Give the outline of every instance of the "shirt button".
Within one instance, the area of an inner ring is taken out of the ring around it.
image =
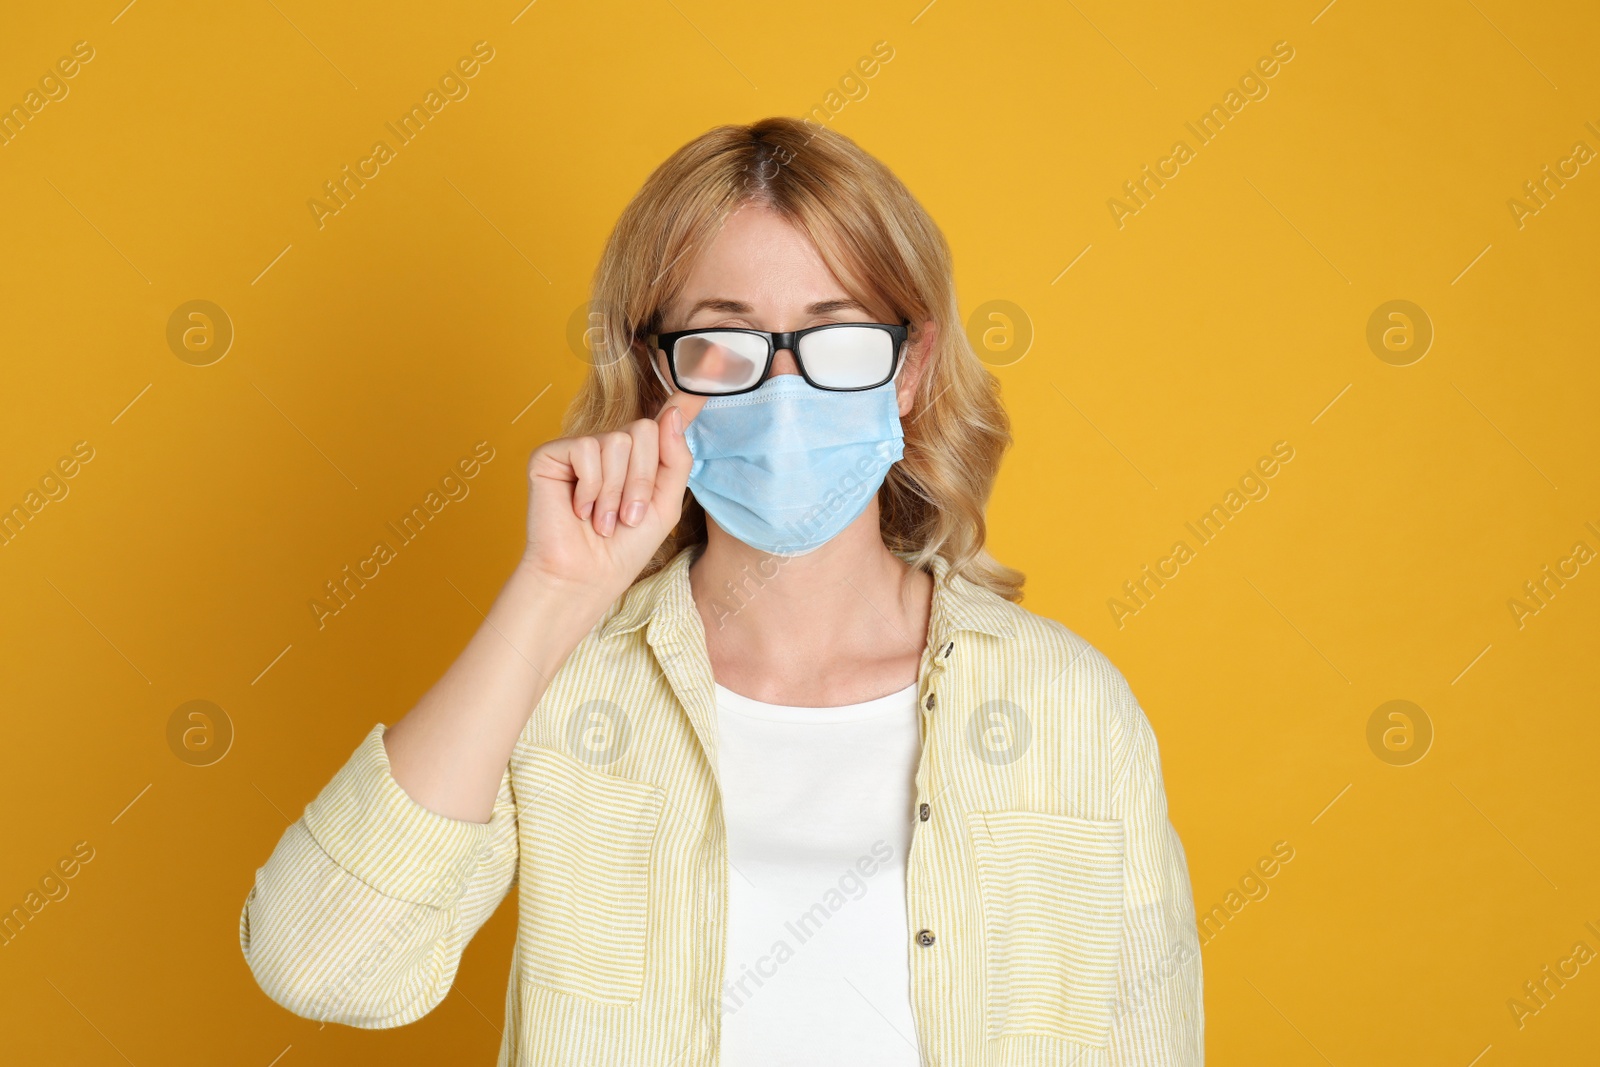
[[[917,932],[916,939],[919,945],[926,947],[933,945],[935,941],[935,935],[930,931],[925,929]]]
[[[932,692],[930,692],[927,697],[925,703],[925,707],[929,710],[933,710],[936,705],[936,695]]]
[[[928,822],[931,816],[931,806],[927,803],[922,803],[919,808],[919,821]]]

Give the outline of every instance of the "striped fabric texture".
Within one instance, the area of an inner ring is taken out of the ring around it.
[[[514,888],[519,914],[498,1066],[715,1067],[723,1012],[728,863],[717,773],[716,706],[703,626],[688,586],[693,546],[617,599],[556,674],[520,737],[488,824],[454,821],[417,805],[390,775],[380,721],[285,834],[256,876],[240,917],[240,946],[259,985],[272,1000],[299,1016],[364,1028],[396,1027],[423,1017],[448,995],[464,946]],[[917,682],[924,741],[915,780],[917,818],[907,862],[908,952],[916,1040],[929,1067],[1188,1067],[1204,1063],[1201,955],[1184,850],[1169,820],[1155,735],[1125,680],[1107,658],[1070,630],[965,580],[935,558],[932,613]],[[747,980],[736,996],[761,995]]]

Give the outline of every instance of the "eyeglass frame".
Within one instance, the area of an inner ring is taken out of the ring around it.
[[[820,390],[841,392],[860,391],[878,388],[895,379],[904,362],[903,355],[909,336],[910,320],[903,320],[901,324],[844,322],[824,324],[795,331],[775,332],[733,327],[707,327],[648,335],[651,346],[650,366],[662,384],[692,395],[715,397],[735,396],[755,391],[768,380],[777,352],[781,350],[789,350],[801,375],[809,385]],[[706,393],[683,387],[679,382],[674,356],[676,342],[683,337],[710,332],[736,332],[762,337],[767,341],[769,351],[761,373],[753,385],[732,392]],[[841,327],[868,327],[882,330],[889,333],[894,342],[890,373],[883,380],[867,386],[835,387],[820,385],[811,378],[796,347],[803,336],[819,331]],[[657,350],[665,353],[668,369],[673,379],[670,384],[662,376],[655,357]]]

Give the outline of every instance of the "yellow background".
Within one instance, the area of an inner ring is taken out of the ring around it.
[[[1580,540],[1600,551],[1595,306],[1600,164],[1591,162],[1521,228],[1506,203],[1581,140],[1600,151],[1600,12],[1584,3],[1125,4],[826,3],[759,10],[710,0],[344,5],[106,0],[9,11],[0,44],[0,103],[19,101],[81,39],[96,55],[0,154],[6,237],[1,269],[0,505],[15,505],[81,440],[95,456],[0,554],[5,660],[0,907],[12,908],[81,840],[95,855],[0,955],[5,1060],[31,1064],[493,1063],[515,921],[510,898],[468,949],[455,990],[422,1022],[388,1033],[319,1026],[276,1008],[255,987],[237,946],[237,916],[257,865],[375,721],[396,722],[458,652],[507,575],[523,536],[526,455],[550,436],[584,369],[567,336],[606,232],[649,170],[710,125],[810,111],[882,40],[895,54],[829,122],[892,166],[942,225],[955,250],[963,312],[1008,300],[1032,323],[1030,350],[992,353],[1017,435],[991,506],[993,552],[1029,574],[1026,605],[1088,637],[1124,671],[1155,726],[1199,912],[1219,903],[1279,840],[1295,855],[1204,949],[1208,1050],[1214,1064],[1551,1064],[1595,1061],[1600,964],[1590,963],[1519,1029],[1506,1002],[1600,927],[1595,704],[1600,565],[1590,562],[1520,628],[1507,603]],[[482,439],[497,452],[459,500],[320,631],[307,604]],[[1280,440],[1295,454],[1212,543],[1119,628],[1107,605]],[[320,230],[307,204],[481,39],[495,57]],[[1279,40],[1295,54],[1225,129],[1119,229],[1106,202],[1159,158]],[[201,368],[179,360],[165,338],[174,309],[199,298],[222,307],[236,334],[224,359]],[[1423,308],[1436,335],[1421,361],[1394,367],[1367,346],[1368,316],[1395,298]],[[1435,737],[1421,761],[1396,767],[1367,746],[1368,718],[1396,698],[1423,708]],[[235,733],[221,761],[194,767],[168,747],[168,718],[197,698],[222,707]]]

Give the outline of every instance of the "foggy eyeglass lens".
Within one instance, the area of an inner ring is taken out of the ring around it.
[[[727,331],[710,331],[680,338],[675,347],[676,370],[680,382],[685,388],[707,392],[725,392],[741,389],[753,385],[765,364],[767,348],[763,339],[753,335]]]
[[[838,388],[856,388],[879,384],[889,376],[894,353],[894,338],[886,331],[869,327],[855,328],[845,326],[817,331],[800,339],[801,358],[810,377],[820,385]]]

